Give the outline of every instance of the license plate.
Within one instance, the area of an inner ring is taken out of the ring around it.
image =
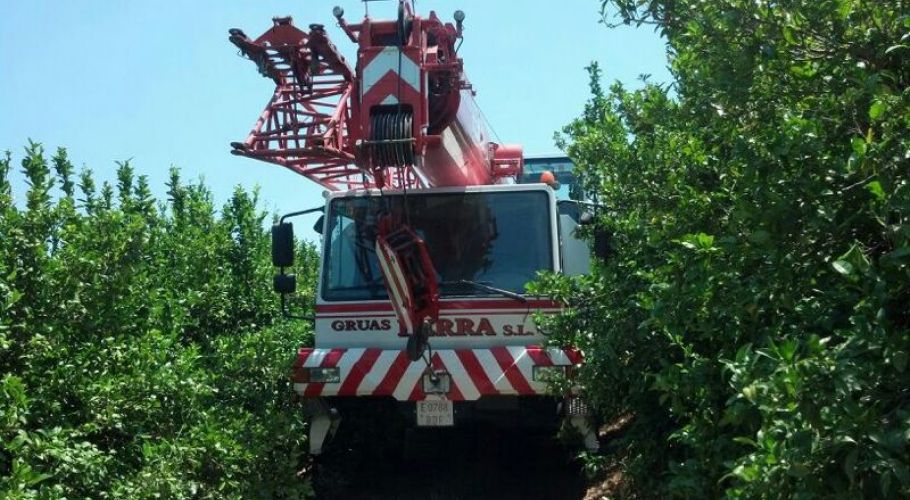
[[[425,400],[423,401],[417,401],[417,425],[420,427],[429,427],[454,426],[454,415],[453,404],[451,400]]]

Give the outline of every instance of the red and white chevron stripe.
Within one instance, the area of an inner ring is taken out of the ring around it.
[[[411,362],[404,351],[373,348],[327,349],[304,348],[299,351],[292,378],[295,390],[302,396],[310,398],[324,396],[390,396],[400,401],[413,401],[425,399],[420,380],[427,367],[424,361]],[[451,377],[451,392],[446,396],[452,400],[476,400],[485,395],[526,395],[547,394],[547,383],[533,380],[533,366],[570,366],[582,363],[581,353],[574,349],[547,348],[536,346],[503,346],[486,349],[470,349],[438,350],[433,352],[432,363],[434,369],[447,371]],[[340,383],[305,383],[301,368],[338,367],[340,374]]]
[[[387,241],[377,236],[376,241],[376,255],[386,281],[386,286],[389,292],[389,297],[400,326],[400,334],[406,335],[417,331],[411,317],[410,310],[414,303],[414,298],[396,254]]]

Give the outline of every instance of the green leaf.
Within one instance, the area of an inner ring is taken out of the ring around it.
[[[793,45],[797,44],[797,39],[793,27],[789,25],[785,25],[782,29],[782,33],[783,37],[788,43]]]
[[[713,247],[714,241],[714,236],[703,233],[696,234],[696,240],[699,246],[699,247],[707,249]]]
[[[852,13],[854,8],[853,0],[840,0],[837,11],[839,16],[841,20],[847,20]]]
[[[870,262],[858,244],[853,244],[849,250],[835,260],[832,265],[837,272],[847,277],[856,278],[859,274],[864,273],[870,268]]]
[[[845,276],[852,276],[854,273],[854,269],[852,265],[848,262],[843,260],[836,260],[832,265],[837,272]]]
[[[796,76],[803,78],[810,78],[814,76],[817,72],[816,67],[811,63],[802,63],[804,64],[793,65],[789,67],[790,72]]]
[[[43,473],[38,474],[31,474],[28,476],[27,483],[29,486],[33,486],[41,482],[45,481],[54,477],[54,474]]]
[[[738,436],[733,438],[733,442],[734,442],[756,448],[758,447],[758,444],[752,439],[748,437],[742,436]]]
[[[758,391],[756,385],[750,385],[742,389],[742,393],[745,398],[750,402],[755,403],[758,395]]]
[[[875,100],[872,104],[869,109],[868,114],[870,119],[874,121],[878,120],[882,116],[886,110],[886,104],[879,100]]]
[[[678,241],[679,244],[688,249],[693,249],[697,248],[695,244],[693,242],[689,241],[681,240],[683,241]]]
[[[875,196],[875,198],[882,202],[885,199],[886,195],[882,187],[880,182],[876,180],[877,181],[872,181],[866,184],[866,189]]]
[[[782,359],[788,362],[792,362],[798,347],[798,341],[791,339],[785,341],[780,343],[777,348],[779,354]]]
[[[867,151],[867,143],[865,139],[859,137],[855,137],[851,139],[851,145],[852,149],[856,156],[861,158],[865,156]]]

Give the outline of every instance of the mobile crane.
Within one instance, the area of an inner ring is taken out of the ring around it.
[[[273,228],[273,263],[281,269],[274,282],[283,299],[297,288],[294,276],[284,271],[294,263],[293,228],[285,219],[307,212],[322,212],[318,228],[322,235],[322,260],[314,310],[315,347],[300,348],[292,373],[295,391],[304,399],[309,417],[310,454],[318,455],[348,408],[366,411],[381,401],[394,401],[417,426],[452,426],[471,419],[494,415],[512,425],[540,419],[558,421],[560,415],[583,434],[588,449],[598,446],[585,403],[576,390],[555,396],[548,392],[548,379],[569,374],[583,361],[577,349],[545,347],[546,339],[535,327],[532,312],[559,313],[559,303],[526,295],[524,286],[541,270],[561,271],[588,259],[587,250],[572,236],[578,209],[558,201],[550,185],[520,183],[525,163],[521,146],[494,143],[474,100],[475,91],[465,75],[456,44],[462,40],[464,13],[456,10],[453,24],[444,22],[432,11],[425,19],[416,14],[410,1],[399,0],[397,19],[348,22],[339,6],[332,11],[339,28],[358,48],[356,65],[352,69],[318,23],[303,31],[288,17],[273,17],[273,27],[254,40],[239,29],[231,29],[229,39],[275,86],[274,93],[245,140],[231,144],[233,154],[277,164],[316,182],[327,190],[324,207],[286,215]]]

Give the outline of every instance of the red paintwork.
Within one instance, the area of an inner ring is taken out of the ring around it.
[[[490,350],[509,382],[518,393],[520,395],[533,395],[534,391],[518,369],[514,360],[506,347],[495,347]]]
[[[373,391],[373,395],[380,396],[388,396],[392,395],[397,386],[408,367],[410,363],[407,357],[406,352],[402,350],[398,354],[377,388]]]
[[[377,247],[377,258],[384,263],[379,267],[382,271],[387,291],[399,320],[400,335],[405,336],[415,333],[425,321],[435,324],[439,316],[439,296],[436,274],[425,243],[407,224],[390,214],[381,216],[378,224]],[[408,323],[412,328],[407,328]],[[398,277],[403,281],[399,282]]]
[[[294,26],[290,17],[273,19],[274,26],[254,41],[235,28],[229,38],[245,56],[255,62],[260,72],[275,82],[275,93],[243,143],[232,143],[233,153],[284,166],[334,191],[376,187],[399,188],[482,185],[519,180],[523,167],[522,147],[493,143],[473,99],[474,91],[463,73],[463,61],[455,53],[455,42],[461,38],[461,29],[440,20],[433,11],[426,19],[414,14],[409,1],[401,1],[403,18],[410,26],[402,46],[398,46],[399,20],[375,21],[367,17],[359,24],[349,24],[339,17],[339,26],[358,47],[358,57],[353,70],[327,37],[322,26],[313,24],[307,33]],[[380,110],[410,110],[413,115],[412,129],[406,133],[413,146],[415,163],[383,167],[373,164],[369,153],[373,112]]]
[[[521,303],[514,300],[444,300],[439,303],[441,311],[452,310],[502,310],[523,311],[529,308],[533,310],[548,309],[555,309],[561,307],[559,303],[551,300],[544,300],[528,299],[527,303]],[[392,305],[387,302],[369,303],[329,304],[317,304],[314,309],[317,314],[333,313],[386,312],[392,311]]]
[[[382,351],[376,348],[365,349],[364,355],[352,366],[350,374],[344,380],[339,389],[339,395],[355,395],[358,387],[375,363]]]
[[[481,394],[490,395],[499,395],[499,391],[495,387],[493,383],[489,378],[472,350],[462,349],[464,350],[456,350],[456,355],[461,362],[470,377]]]

